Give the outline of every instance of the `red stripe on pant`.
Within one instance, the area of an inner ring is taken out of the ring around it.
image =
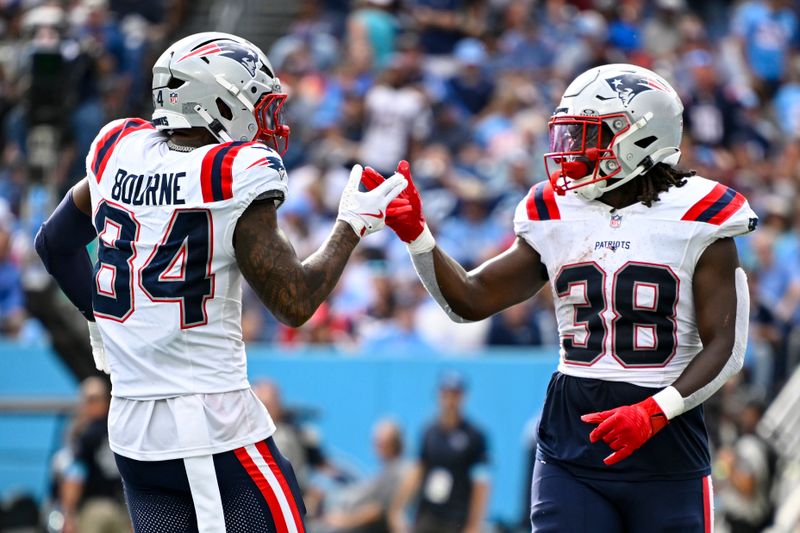
[[[702,479],[703,489],[703,501],[704,523],[704,533],[713,533],[713,515],[712,492],[712,483],[711,476],[707,476]]]
[[[279,482],[289,504],[293,518],[299,533],[304,533],[303,523],[294,495],[279,466],[270,452],[268,447],[264,441],[256,443],[256,447]]]
[[[288,533],[288,529],[286,525],[286,521],[276,496],[266,479],[249,455],[244,447],[233,450],[236,456],[247,472],[248,474],[258,487],[265,499],[271,512],[273,520],[278,533]]]

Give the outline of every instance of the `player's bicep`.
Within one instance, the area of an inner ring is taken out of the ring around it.
[[[475,303],[482,306],[482,310],[492,314],[522,302],[535,295],[548,280],[547,271],[538,253],[519,236],[509,249],[496,257],[489,260],[469,273],[469,278],[479,290],[482,303]]]
[[[89,216],[91,213],[91,198],[89,182],[87,177],[85,177],[75,185],[72,190],[72,199],[78,209]]]
[[[739,264],[736,246],[732,238],[722,238],[709,245],[700,257],[693,276],[693,294],[698,331],[704,346],[708,346],[713,341],[732,347],[735,337],[737,298],[735,272]]]
[[[236,260],[242,274],[266,306],[280,319],[284,319],[287,311],[296,297],[296,275],[302,270],[302,266],[291,244],[278,226],[277,215],[277,208],[272,201],[259,201],[251,204],[237,221],[233,236],[233,242]]]

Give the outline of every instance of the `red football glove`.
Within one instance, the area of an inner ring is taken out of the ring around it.
[[[652,396],[634,405],[624,406],[606,411],[582,415],[581,420],[586,423],[599,424],[589,435],[590,441],[594,443],[602,439],[614,452],[604,459],[605,465],[612,465],[628,457],[668,423],[667,417]]]
[[[410,164],[404,160],[397,165],[397,172],[404,176],[408,182],[408,187],[387,207],[385,223],[405,242],[409,243],[418,238],[425,228],[425,220],[422,208],[422,200],[410,174]],[[370,191],[384,181],[384,177],[370,167],[366,167],[363,174],[362,181]]]

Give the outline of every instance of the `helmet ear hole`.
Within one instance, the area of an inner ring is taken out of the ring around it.
[[[640,148],[644,149],[651,145],[651,144],[657,140],[658,139],[654,136],[649,136],[635,142],[634,144]]]
[[[233,113],[230,107],[223,101],[219,98],[216,99],[216,104],[221,116],[228,120],[232,120],[233,116]]]

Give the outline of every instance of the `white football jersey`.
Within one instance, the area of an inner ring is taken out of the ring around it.
[[[555,304],[560,340],[560,372],[571,376],[626,382],[645,387],[659,388],[672,384],[702,347],[696,323],[692,286],[695,267],[705,248],[717,239],[745,234],[755,229],[757,218],[744,197],[729,187],[701,177],[690,177],[683,187],[671,187],[650,208],[640,203],[616,210],[599,201],[587,201],[577,194],[556,195],[548,181],[535,185],[517,208],[514,221],[515,232],[540,254],[549,276]]]
[[[171,455],[213,453],[232,444],[266,438],[275,426],[249,388],[241,329],[241,274],[236,263],[232,239],[237,220],[255,198],[283,199],[287,192],[287,177],[278,153],[258,142],[236,142],[207,145],[186,153],[168,149],[165,135],[140,118],[115,120],[102,129],[92,145],[86,161],[94,223],[99,239],[93,299],[94,310],[110,365],[113,401],[110,417],[110,442],[117,452],[138,459],[164,459]],[[180,433],[178,418],[201,427],[200,436]],[[148,419],[153,435],[145,440]],[[252,423],[236,422],[239,413]],[[145,404],[164,399],[157,407]]]

